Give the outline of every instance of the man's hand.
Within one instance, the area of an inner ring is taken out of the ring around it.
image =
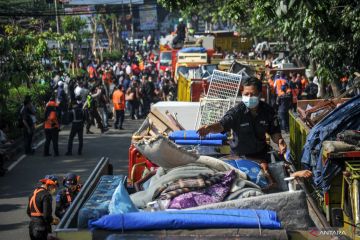
[[[301,170],[303,171],[298,171],[291,174],[291,177],[295,177],[308,178],[312,177],[312,172],[308,170]]]
[[[60,219],[56,217],[53,217],[53,220],[51,224],[54,225],[58,225],[60,221]]]
[[[285,154],[287,150],[287,146],[284,140],[285,139],[280,138],[282,139],[279,139],[278,146],[279,150],[279,154],[281,155]]]
[[[210,133],[210,129],[209,129],[208,125],[203,125],[205,126],[201,126],[197,131],[197,133],[201,136],[199,137],[204,137],[208,134]]]

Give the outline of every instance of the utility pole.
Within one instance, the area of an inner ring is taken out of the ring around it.
[[[132,8],[132,0],[130,0],[130,7],[131,21],[131,36],[133,40],[134,38],[134,20]]]
[[[59,18],[58,14],[57,1],[58,0],[54,0],[55,7],[55,11],[56,21],[57,33],[60,34]]]
[[[60,29],[59,20],[58,11],[57,4],[57,0],[54,0],[55,7],[55,11],[56,23],[57,33],[60,34]],[[61,52],[60,47],[60,41],[58,41],[58,48],[59,52]]]

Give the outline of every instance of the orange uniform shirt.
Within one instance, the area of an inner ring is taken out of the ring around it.
[[[117,110],[124,110],[125,108],[125,94],[120,90],[118,89],[114,91],[112,100],[113,100],[114,109]]]
[[[45,121],[44,126],[45,129],[58,128],[59,128],[59,124],[57,114],[58,109],[58,105],[57,103],[53,101],[49,101],[46,106],[46,110],[44,111],[49,111],[47,118]]]

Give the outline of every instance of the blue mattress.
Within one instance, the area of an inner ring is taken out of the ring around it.
[[[108,175],[103,175],[100,179],[98,184],[91,195],[82,207],[79,212],[78,217],[78,228],[87,228],[89,220],[92,220],[100,218],[105,215],[109,214],[109,204],[115,191],[119,184],[124,184],[126,177],[122,175],[114,175],[116,176]]]
[[[196,130],[177,130],[179,131],[174,131],[169,135],[169,139],[174,140],[200,140],[200,137]],[[205,140],[226,140],[227,138],[226,134],[219,133],[211,134],[211,133],[202,138]]]
[[[179,145],[194,145],[211,146],[219,146],[223,145],[223,144],[222,140],[175,140],[175,143]]]
[[[202,47],[186,47],[188,48],[183,48],[180,50],[179,51],[179,52],[186,53],[205,53],[206,51],[206,49]]]
[[[135,212],[122,214],[110,215],[105,216],[97,220],[91,221],[88,226],[92,229],[100,229],[120,231],[127,230],[150,230],[173,229],[196,229],[219,228],[258,228],[277,229],[281,228],[281,224],[277,217],[276,212],[268,210],[238,209],[217,209],[215,210],[193,210],[169,211],[147,212]]]

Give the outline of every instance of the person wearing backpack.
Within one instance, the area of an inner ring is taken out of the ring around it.
[[[68,142],[68,149],[65,155],[70,156],[72,155],[73,141],[74,137],[77,135],[79,143],[78,150],[78,155],[82,155],[83,141],[83,136],[84,122],[85,118],[83,110],[83,105],[81,100],[81,96],[78,96],[76,100],[77,102],[70,111],[70,121],[72,124]]]
[[[58,146],[59,128],[59,115],[60,115],[58,103],[57,105],[55,96],[51,96],[49,101],[46,105],[45,112],[45,121],[44,125],[45,133],[45,139],[46,137],[44,148],[44,156],[51,156],[49,152],[50,142],[54,143],[53,144],[54,155],[59,156]]]

